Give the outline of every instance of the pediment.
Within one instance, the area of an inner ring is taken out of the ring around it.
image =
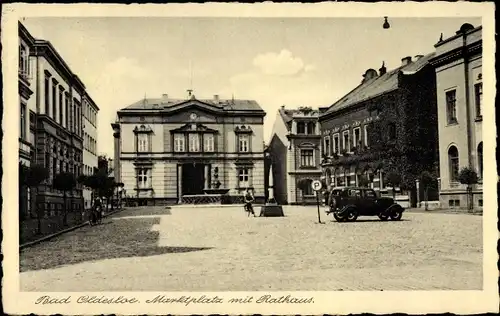
[[[215,106],[211,105],[195,100],[190,100],[180,104],[179,104],[167,109],[168,116],[164,117],[166,121],[185,122],[192,122],[196,123],[200,122],[207,123],[217,123],[217,117],[221,117],[222,110]]]
[[[194,99],[190,100],[187,100],[183,102],[179,103],[176,104],[166,109],[170,112],[184,111],[190,109],[198,108],[200,110],[213,113],[218,113],[222,111],[223,110],[223,106],[205,102],[199,100]]]
[[[218,133],[218,131],[214,129],[209,128],[206,126],[202,124],[198,123],[188,123],[176,129],[173,129],[169,132],[174,133]]]
[[[318,146],[314,144],[309,142],[303,142],[298,145],[299,148],[315,148]]]

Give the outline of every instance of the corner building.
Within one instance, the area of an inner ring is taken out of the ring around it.
[[[442,207],[461,208],[466,207],[467,201],[466,186],[459,183],[458,179],[459,171],[464,167],[470,167],[478,173],[479,183],[473,187],[473,201],[475,207],[482,207],[483,203],[482,186],[483,163],[482,120],[483,99],[482,94],[483,89],[482,62],[482,26],[476,27],[465,23],[453,36],[440,41],[435,45],[436,55],[431,61],[436,70],[437,94],[440,164],[440,203]]]
[[[117,122],[112,124],[115,140],[115,156],[114,167],[116,180],[124,183],[125,197],[128,201],[135,201],[138,205],[176,203],[181,204],[214,202],[211,193],[221,190],[227,190],[227,203],[240,203],[245,188],[252,188],[257,202],[264,202],[264,155],[263,122],[266,113],[254,100],[222,100],[217,96],[210,100],[197,100],[193,94],[186,99],[173,99],[165,94],[161,98],[141,100],[117,112]]]

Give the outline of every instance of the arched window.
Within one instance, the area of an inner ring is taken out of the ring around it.
[[[449,168],[450,178],[451,181],[458,181],[459,165],[459,154],[457,149],[455,146],[451,146],[448,151]]]
[[[480,142],[477,149],[478,168],[478,175],[482,180],[483,174],[483,142]]]

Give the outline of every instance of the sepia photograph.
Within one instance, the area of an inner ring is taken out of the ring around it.
[[[11,149],[4,151],[4,170],[13,177],[3,180],[4,199],[2,229],[13,236],[3,240],[16,254],[12,287],[30,298],[10,303],[13,308],[27,312],[67,313],[79,307],[78,314],[110,313],[131,314],[153,307],[164,313],[271,313],[293,311],[334,312],[336,303],[322,310],[319,305],[337,297],[353,301],[336,306],[348,314],[361,300],[371,301],[362,312],[376,312],[375,304],[420,292],[431,305],[459,293],[472,308],[476,297],[488,298],[484,306],[498,308],[497,278],[495,243],[496,203],[495,182],[494,62],[493,17],[485,14],[488,4],[476,13],[464,6],[460,14],[407,16],[393,9],[349,15],[300,14],[300,9],[278,15],[236,13],[225,15],[198,14],[205,5],[189,7],[151,6],[140,15],[107,7],[88,15],[62,4],[61,14],[30,14],[27,6],[8,17],[8,36],[2,31],[2,45],[11,51],[2,54],[4,83],[9,74],[9,114],[4,116],[4,138],[12,137]],[[399,303],[398,313],[424,306],[416,301]],[[6,201],[13,202],[6,219]],[[153,13],[163,7],[166,15]],[[15,87],[15,58],[18,63]]]

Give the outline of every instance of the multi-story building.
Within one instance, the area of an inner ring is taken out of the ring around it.
[[[440,200],[442,207],[465,207],[467,203],[466,186],[459,183],[458,178],[459,170],[464,167],[470,167],[477,172],[479,179],[479,184],[473,187],[474,205],[482,208],[483,143],[482,138],[482,110],[483,106],[482,89],[482,26],[476,27],[465,23],[454,35],[446,39],[442,39],[435,45],[436,53],[431,62],[435,67],[437,86],[437,98],[439,130]]]
[[[85,93],[85,86],[81,81],[71,70],[50,42],[33,38],[23,25],[19,22],[19,31],[23,39],[28,39],[31,46],[29,52],[28,65],[20,68],[21,74],[28,68],[29,88],[32,92],[30,99],[21,98],[21,117],[25,117],[23,122],[29,122],[30,130],[29,143],[31,144],[30,165],[36,164],[45,166],[49,172],[49,178],[39,187],[36,199],[39,209],[45,209],[48,216],[63,208],[63,193],[53,189],[51,185],[55,175],[61,172],[73,172],[77,178],[81,173],[82,167],[83,147],[82,98]],[[75,211],[82,207],[82,191],[79,184],[74,191],[69,193],[68,202]],[[19,86],[20,94],[26,94],[27,89],[23,78]],[[20,63],[28,55],[24,49],[20,47]],[[21,133],[21,138],[26,137],[27,126]],[[21,142],[20,153],[25,147],[25,142]],[[27,104],[28,113],[23,108],[23,104]],[[22,40],[20,46],[25,45],[28,41]]]
[[[97,120],[99,108],[88,93],[84,93],[82,108],[83,112],[83,160],[82,173],[85,175],[93,175],[98,166],[97,137]],[[84,208],[91,208],[93,196],[91,191],[87,188],[83,188]]]
[[[116,182],[123,182],[126,194],[139,204],[158,203],[194,203],[203,194],[209,202],[212,193],[228,191],[225,195],[229,202],[235,202],[235,196],[239,200],[246,188],[252,188],[257,201],[264,201],[264,157],[263,124],[265,113],[254,100],[223,100],[216,96],[209,100],[198,100],[190,93],[186,99],[173,99],[165,94],[160,99],[147,99],[141,100],[117,112],[117,122],[112,124],[115,140],[114,174]]]
[[[33,49],[34,42],[35,40],[21,24],[18,29],[19,41],[18,89],[20,102],[19,107],[20,118],[19,127],[19,162],[28,167],[31,165],[32,155],[34,155],[34,133],[29,123],[34,122],[34,118],[35,113],[29,107],[28,102],[33,95],[33,74],[32,63],[30,59],[30,53]],[[30,203],[30,199],[29,188],[20,185],[19,200],[20,215],[24,217],[28,216],[31,208]]]
[[[425,55],[418,55],[414,61],[411,57],[404,57],[400,66],[388,72],[383,64],[379,71],[368,69],[363,76],[361,84],[328,108],[320,116],[324,157],[322,163],[325,176],[333,186],[359,185],[370,186],[377,190],[384,191],[388,189],[386,176],[392,172],[401,176],[401,184],[394,189],[401,193],[399,188],[406,189],[412,200],[411,204],[415,205],[417,201],[416,190],[416,182],[423,171],[438,173],[435,169],[438,157],[437,140],[436,86],[434,70],[428,61],[434,54]]]
[[[296,109],[286,109],[283,105],[278,111],[274,124],[270,142],[267,149],[270,158],[269,162],[272,166],[273,178],[274,196],[277,202],[281,204],[303,204],[316,202],[315,196],[311,184],[313,180],[319,180],[322,174],[321,165],[321,140],[320,127],[318,121],[320,112],[307,107]]]

